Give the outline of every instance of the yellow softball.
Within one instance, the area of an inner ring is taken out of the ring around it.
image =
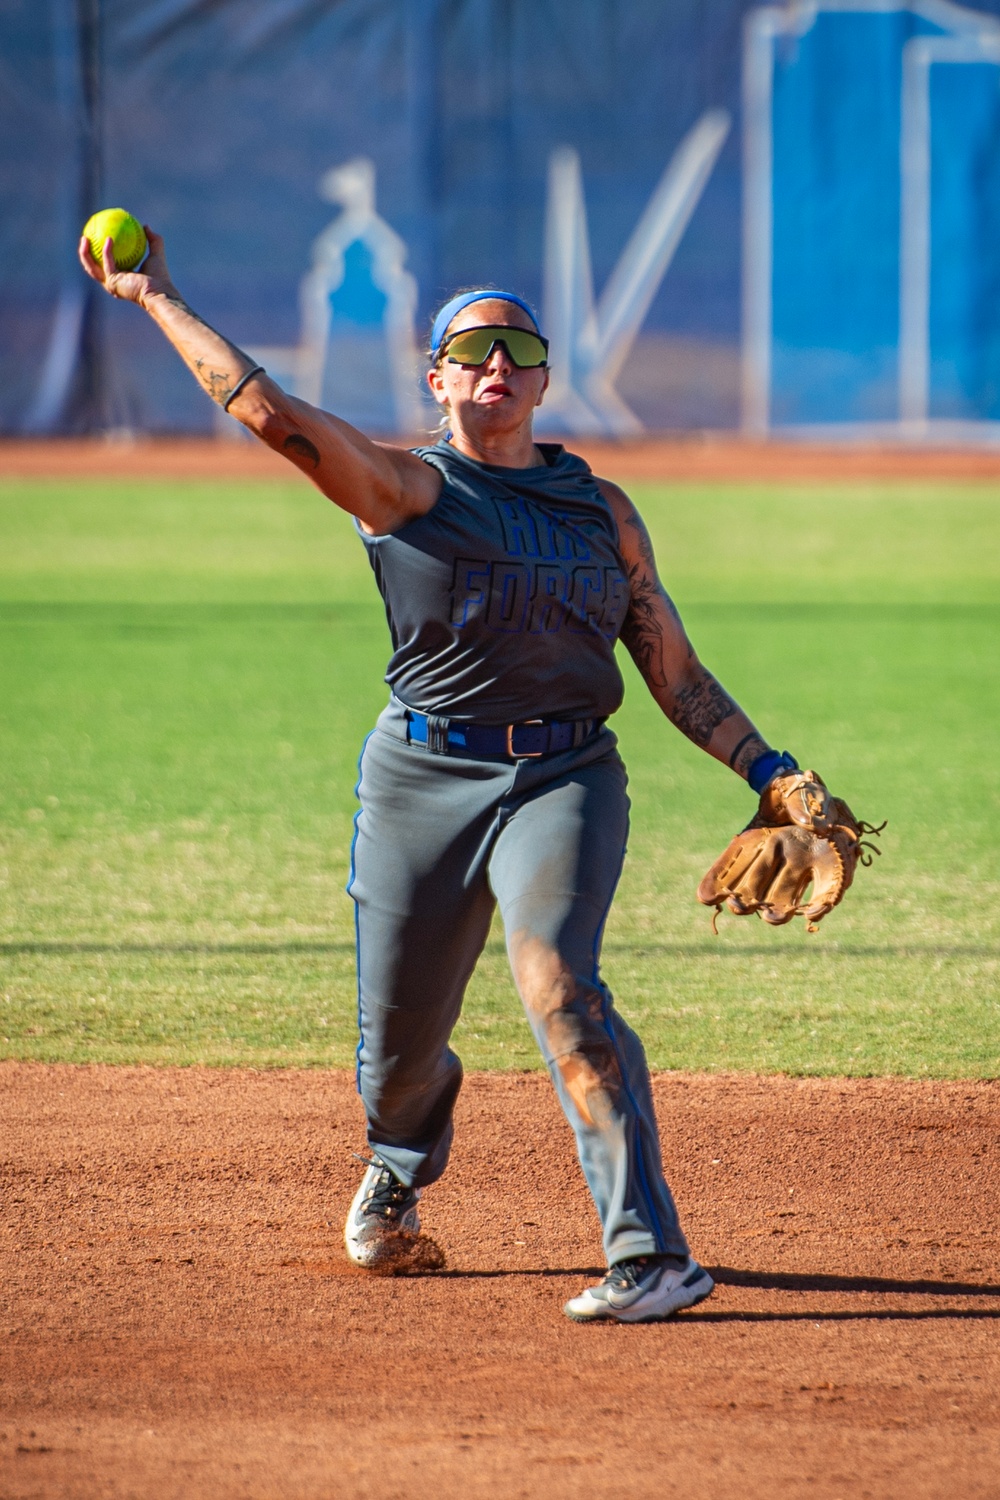
[[[143,227],[132,215],[122,208],[113,208],[99,211],[89,218],[82,232],[89,242],[95,259],[101,265],[104,245],[109,237],[113,242],[113,253],[116,269],[123,271],[133,270],[142,262],[147,250],[147,239]]]

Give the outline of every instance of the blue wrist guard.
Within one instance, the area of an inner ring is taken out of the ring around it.
[[[747,776],[748,783],[754,792],[760,795],[776,774],[800,769],[798,763],[787,751],[783,752],[771,750],[758,757],[750,766]]]

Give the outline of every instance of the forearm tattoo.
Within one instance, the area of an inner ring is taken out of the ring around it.
[[[696,744],[703,748],[708,745],[719,725],[740,710],[711,673],[704,671],[701,678],[688,687],[675,689],[669,716],[677,728]]]
[[[770,748],[767,743],[754,729],[745,736],[736,746],[729,759],[729,765],[737,774],[746,779],[750,768],[756,759]]]
[[[194,361],[194,370],[200,382],[213,401],[224,406],[230,396],[238,378],[230,372],[223,372],[208,368],[205,361],[200,358]]]
[[[223,407],[247,368],[247,356],[227,342],[227,352],[232,354],[234,369],[222,369],[214,368],[215,361],[205,357],[194,358],[191,362],[191,368],[204,389],[213,401]],[[216,336],[222,338],[186,302],[175,290],[166,294],[167,303]]]

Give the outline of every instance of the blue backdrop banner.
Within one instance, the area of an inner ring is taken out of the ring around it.
[[[96,207],[123,205],[165,235],[173,275],[189,303],[291,387],[377,432],[419,431],[428,418],[419,375],[432,312],[459,287],[498,282],[540,305],[554,340],[551,426],[579,432],[712,427],[1000,418],[1000,127],[999,0],[984,0],[974,12],[933,0],[886,6],[756,6],[741,0],[324,0],[6,0],[0,37],[0,431],[12,434],[94,431],[207,432],[227,426],[146,319],[98,294],[74,260],[78,229]],[[953,45],[955,56],[907,52],[918,40]],[[916,166],[901,180],[907,140]]]

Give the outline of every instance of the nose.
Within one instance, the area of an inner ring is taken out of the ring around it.
[[[501,342],[496,342],[486,362],[485,368],[491,375],[505,375],[511,372],[513,365],[505,345]]]

